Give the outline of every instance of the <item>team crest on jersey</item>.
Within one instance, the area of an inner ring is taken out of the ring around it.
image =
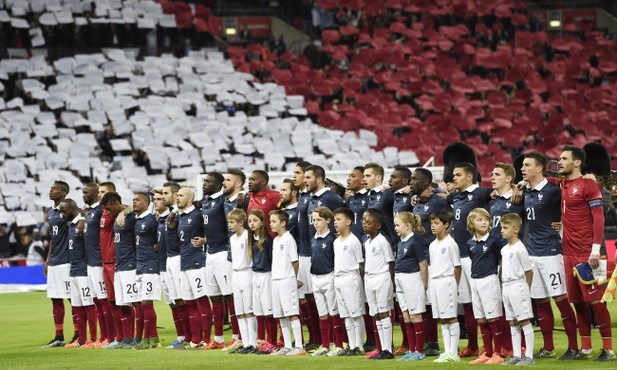
[[[280,248],[281,251],[284,250],[284,244],[282,244],[281,243]]]
[[[264,197],[261,201],[263,206],[264,205],[266,204],[266,200]]]
[[[349,246],[345,245],[343,247],[343,251],[346,251],[348,247]]]
[[[429,205],[427,204],[425,205],[424,206],[424,210],[426,213],[429,209]]]
[[[240,245],[240,249],[244,249],[245,246],[244,243],[241,243]]]
[[[322,202],[320,199],[317,204],[317,206],[321,206]]]
[[[304,200],[304,204],[306,204],[308,202],[308,198],[305,198]]]
[[[544,194],[540,193],[538,195],[538,202],[542,202],[543,200],[543,195]]]
[[[578,186],[575,186],[572,190],[571,194],[574,195],[578,192],[579,189]]]
[[[403,197],[403,203],[406,203],[407,201],[407,197]]]
[[[363,207],[365,205],[366,201],[365,199],[362,199],[361,204]]]
[[[469,201],[473,200],[473,194],[468,194],[468,199]]]
[[[512,252],[509,254],[509,259],[513,259],[514,255]]]
[[[446,254],[446,249],[444,246],[441,250],[441,254]]]
[[[406,247],[405,249],[404,247],[403,254],[407,254],[407,252],[408,248]]]
[[[328,244],[324,242],[322,245],[322,249],[326,249],[327,245]]]
[[[105,218],[101,217],[100,222],[100,227],[104,227],[105,225]]]
[[[372,253],[374,254],[376,251],[376,247],[372,247]]]
[[[506,202],[506,208],[508,211],[511,207],[511,202]]]
[[[376,200],[378,203],[380,201],[381,195],[377,195]]]
[[[488,248],[487,244],[484,244],[482,247],[482,250],[484,254],[486,252]]]
[[[145,223],[141,225],[141,229],[144,230],[146,225],[145,224]]]
[[[187,223],[190,225],[192,221],[192,218],[189,217],[187,220]]]

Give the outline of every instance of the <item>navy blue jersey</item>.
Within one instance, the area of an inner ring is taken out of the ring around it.
[[[384,223],[382,226],[381,233],[383,234],[394,249],[398,240],[398,237],[394,230],[393,212],[394,198],[394,193],[389,189],[382,188],[378,191],[374,189],[368,191],[368,208],[374,208],[380,211],[383,217]]]
[[[364,188],[350,196],[347,200],[347,206],[353,211],[354,215],[354,219],[351,226],[351,230],[354,235],[360,240],[365,236],[362,226],[362,217],[364,212],[368,207],[368,193]]]
[[[309,216],[307,212],[311,195],[307,192],[301,192],[297,208],[298,215],[297,224],[299,241],[298,246],[298,255],[300,256],[311,257],[311,250],[310,241],[313,235],[310,235],[309,224]]]
[[[334,242],[336,238],[333,232],[329,232],[324,236],[319,236],[315,235],[311,240],[311,246],[312,252],[310,273],[316,275],[321,275],[328,274],[334,271]]]
[[[140,218],[137,218],[134,231],[135,233],[135,241],[137,257],[137,274],[150,274],[159,272],[159,259],[154,247],[157,242],[157,235],[158,223],[154,215],[149,213]]]
[[[272,265],[272,249],[273,239],[268,235],[267,235],[263,245],[263,250],[259,250],[258,244],[258,240],[254,240],[252,246],[253,261],[252,270],[255,272],[270,272]]]
[[[511,200],[511,190],[504,196],[497,196],[489,202],[489,212],[492,218],[491,235],[500,240],[502,244],[502,246],[508,244],[507,240],[502,238],[501,233],[501,225],[500,221],[502,216],[511,213],[518,214],[523,221],[525,217],[524,205],[520,204],[514,204]],[[519,239],[523,234],[523,229],[522,226],[519,235]]]
[[[207,252],[210,254],[214,254],[223,252],[227,253],[229,250],[229,238],[227,222],[225,215],[225,211],[224,207],[225,199],[222,190],[212,196],[204,196],[202,201],[203,227],[207,241]]]
[[[68,224],[68,251],[70,262],[70,277],[87,276],[87,265],[86,250],[84,236],[77,233],[77,225],[78,219],[72,221],[72,223]]]
[[[237,193],[232,199],[226,198],[223,205],[226,223],[229,213],[234,209],[238,208],[237,203]],[[232,247],[228,248],[227,260],[232,263],[232,255],[231,248]],[[230,231],[228,227],[227,226],[228,239],[231,238],[231,237],[234,233]],[[243,209],[246,213],[246,205],[245,203],[245,208]]]
[[[49,229],[51,237],[51,251],[48,264],[50,266],[60,265],[70,263],[68,244],[68,223],[61,216],[58,208],[51,208],[48,213],[48,217]]]
[[[165,232],[164,236],[167,253],[167,257],[174,257],[180,255],[180,246],[181,244],[179,239],[178,230],[179,214],[176,214],[174,220],[175,227],[170,227],[166,224],[165,228]],[[166,216],[170,218],[170,215]]]
[[[328,188],[324,188],[317,193],[311,195],[309,199],[309,205],[307,210],[307,214],[309,222],[309,238],[312,239],[316,232],[314,225],[312,223],[312,211],[318,207],[323,206],[328,208],[332,211],[345,205],[341,197],[327,189]],[[330,232],[333,233],[335,232],[333,223],[332,221],[329,225]]]
[[[134,230],[136,221],[136,217],[135,213],[131,213],[125,216],[124,220],[124,224],[121,229],[115,221],[114,225],[114,245],[116,253],[116,260],[115,271],[125,271],[136,270],[136,258],[135,237]]]
[[[202,248],[194,247],[191,243],[191,239],[195,237],[204,237],[204,224],[202,211],[191,206],[183,212],[179,214],[178,227],[178,233],[180,245],[181,266],[181,270],[184,271],[205,267],[205,254]],[[224,236],[228,235],[225,231]]]
[[[562,246],[559,232],[554,230],[551,225],[552,222],[557,222],[561,220],[561,188],[544,180],[533,189],[526,189],[524,195],[524,203],[526,218],[524,218],[527,231],[528,239],[525,244],[527,247],[530,256],[548,256],[562,254]]]
[[[167,211],[160,215],[158,219],[157,234],[157,239],[159,262],[159,272],[166,272],[166,265],[168,256],[167,251],[165,233],[167,216],[169,215],[169,211]]]
[[[393,217],[402,212],[413,212],[413,206],[411,205],[411,201],[412,195],[408,194],[404,194],[399,192],[394,192],[393,211]]]
[[[488,234],[479,240],[472,238],[468,239],[468,247],[472,264],[471,267],[471,278],[478,279],[497,274],[500,260],[501,260],[501,238],[497,238]]]
[[[84,226],[84,238],[86,249],[87,266],[102,266],[100,246],[100,221],[102,213],[102,207],[97,203],[89,207],[85,218],[86,218]]]
[[[471,187],[462,192],[457,191],[447,196],[448,201],[453,207],[453,227],[451,235],[458,244],[461,258],[469,257],[469,252],[467,243],[471,236],[467,229],[467,217],[471,211],[476,208],[485,208],[488,212],[489,204],[491,197],[492,189],[481,188],[476,185],[472,185]]]
[[[415,234],[415,238],[422,247],[428,264],[430,264],[430,259],[429,246],[435,239],[435,235],[431,232],[430,223],[430,215],[436,211],[442,209],[446,210],[450,212],[452,208],[447,200],[435,194],[431,194],[426,202],[422,202],[418,201],[414,207],[412,213],[415,215],[419,215],[421,220],[421,224],[425,231],[423,235]]]
[[[415,234],[414,234],[404,241],[402,240],[398,242],[395,264],[395,273],[415,273],[420,271],[420,262],[421,262],[426,260],[422,246],[419,242]]]
[[[298,203],[288,206],[284,210],[289,216],[289,222],[287,223],[286,230],[290,232],[290,234],[294,239],[298,248],[298,255],[300,255],[299,251],[300,247],[299,231],[298,226]]]

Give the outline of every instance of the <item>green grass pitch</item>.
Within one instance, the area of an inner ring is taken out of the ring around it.
[[[191,351],[156,349],[143,351],[127,350],[103,350],[54,348],[45,350],[39,348],[51,339],[54,333],[50,301],[42,291],[33,293],[0,294],[0,369],[174,369],[207,367],[214,370],[241,369],[263,370],[268,369],[360,369],[379,368],[397,369],[412,368],[435,369],[491,366],[489,365],[468,365],[466,361],[460,363],[444,364],[433,364],[431,356],[425,361],[416,363],[389,361],[374,361],[358,357],[323,357],[315,358],[307,356],[289,358],[260,355],[230,355],[220,351]],[[592,361],[574,361],[564,362],[553,359],[537,360],[535,368],[542,369],[617,369],[617,362],[603,363],[596,363]],[[157,303],[159,332],[163,345],[167,345],[176,338],[170,311],[163,303]],[[563,332],[555,331],[556,353],[561,354],[566,350],[566,338]],[[70,338],[73,328],[70,319],[70,309],[67,303],[67,310],[65,330],[66,336]],[[601,347],[598,330],[592,330],[595,357]],[[613,327],[617,326],[617,303],[613,303],[609,305],[613,321]],[[401,334],[399,328],[395,327],[395,343],[400,344]],[[536,331],[536,351],[542,344],[540,332]],[[225,331],[226,341],[231,335],[230,331]],[[463,347],[466,341],[461,341]]]

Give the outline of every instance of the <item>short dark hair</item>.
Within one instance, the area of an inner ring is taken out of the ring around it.
[[[365,167],[363,166],[356,166],[352,169],[358,171],[361,173],[363,173],[365,169]]]
[[[296,168],[297,167],[301,168],[303,172],[306,172],[306,170],[309,166],[313,165],[309,162],[305,161],[301,161],[296,164]]]
[[[181,186],[178,183],[169,181],[170,182],[165,182],[163,185],[163,187],[169,187],[172,193],[176,193],[180,190]]]
[[[348,207],[340,207],[333,211],[333,213],[334,215],[341,214],[348,219],[352,221],[355,219],[355,215],[353,211]]]
[[[112,182],[103,182],[99,184],[99,187],[106,187],[110,189],[111,191],[115,192],[116,190],[115,184]]]
[[[53,183],[59,187],[59,189],[67,194],[70,192],[70,188],[67,182],[61,180],[57,180]]]
[[[271,217],[276,215],[279,219],[279,220],[283,221],[287,224],[289,221],[289,215],[286,211],[277,209],[269,212],[269,216]]]
[[[563,149],[563,151],[568,151],[572,152],[572,159],[575,160],[579,160],[582,162],[581,165],[585,164],[586,159],[586,155],[585,151],[581,148],[577,146],[573,145],[566,145]]]
[[[425,177],[429,184],[432,183],[433,179],[433,175],[431,171],[425,168],[421,167],[414,169],[414,172],[416,172],[420,174],[424,177]]]
[[[375,162],[369,162],[364,166],[366,171],[366,169],[372,169],[375,174],[378,175],[379,175],[383,178],[385,174],[385,172],[383,166]]]
[[[73,209],[77,209],[77,205],[75,201],[76,200],[74,200],[70,198],[66,198],[60,203],[63,203],[67,205],[67,206],[72,208]]]
[[[228,174],[236,176],[240,178],[242,186],[243,185],[244,185],[246,181],[246,176],[244,172],[237,168],[229,168],[227,172]]]
[[[114,192],[107,192],[103,197],[101,200],[101,204],[104,206],[111,203],[115,202],[122,203],[122,199],[120,195],[118,193]]]
[[[411,171],[409,168],[402,166],[398,166],[394,167],[393,171],[398,171],[402,176],[404,180],[405,178],[408,182],[411,181]]]
[[[368,213],[370,216],[376,220],[376,222],[383,226],[384,226],[384,219],[383,215],[379,209],[373,208],[369,208],[363,213]]]
[[[543,171],[547,171],[548,160],[547,156],[544,154],[538,151],[535,150],[528,153],[526,153],[524,158],[531,158],[533,159],[542,167]]]
[[[86,183],[84,186],[84,188],[97,188],[98,190],[99,186],[97,183],[89,182],[91,183]]]
[[[317,178],[321,177],[325,184],[326,178],[326,176],[324,168],[318,165],[312,165],[308,167],[307,167],[305,171],[305,172],[312,171],[314,176]]]
[[[213,179],[216,184],[220,184],[222,185],[224,181],[224,177],[220,172],[214,171],[206,174],[209,176]]]
[[[433,212],[430,216],[430,220],[432,220],[439,219],[442,223],[446,224],[451,225],[453,217],[452,213],[444,209],[438,209],[437,211]]]
[[[458,168],[462,169],[465,173],[466,174],[471,174],[472,176],[472,182],[474,183],[476,182],[477,174],[476,169],[471,163],[467,162],[458,162],[454,167],[455,169]]]
[[[143,192],[139,191],[141,192],[137,192],[136,191],[135,196],[139,195],[142,196],[150,202],[151,200],[150,194],[146,193],[147,192]]]
[[[290,189],[293,193],[294,191],[298,193],[300,192],[300,188],[299,187],[295,185],[293,180],[288,178],[285,178],[282,182],[290,185]]]
[[[262,170],[258,169],[259,170],[253,170],[252,172],[260,175],[260,177],[266,181],[266,184],[270,183],[269,182],[269,175],[267,171]]]

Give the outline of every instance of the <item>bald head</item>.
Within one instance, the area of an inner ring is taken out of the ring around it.
[[[195,193],[193,189],[189,187],[182,187],[178,192],[176,198],[176,203],[178,207],[180,210],[184,210],[188,208],[192,205],[193,202],[195,197]]]

